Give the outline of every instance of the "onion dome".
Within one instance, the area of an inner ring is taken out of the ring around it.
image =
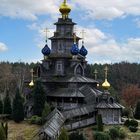
[[[71,10],[71,8],[66,4],[66,0],[64,0],[64,1],[61,5],[59,9],[59,10],[61,13],[63,18],[67,18]]]
[[[44,48],[42,50],[42,54],[45,56],[49,56],[51,52],[51,50],[48,46],[47,43]]]
[[[79,54],[83,55],[81,56],[86,56],[88,53],[87,49],[83,46],[85,45],[82,45],[81,50],[80,48]]]
[[[110,84],[107,80],[106,78],[105,81],[102,85],[102,87],[106,90],[108,90],[110,88]]]
[[[74,55],[78,55],[79,51],[79,49],[76,43],[74,43],[71,49],[71,54]]]

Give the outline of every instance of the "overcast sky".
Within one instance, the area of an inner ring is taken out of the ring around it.
[[[69,16],[78,24],[76,28],[78,34],[81,38],[81,32],[83,28],[86,32],[85,37],[85,46],[88,50],[87,59],[89,63],[111,63],[124,61],[133,62],[140,62],[140,0],[128,0],[130,1],[122,0],[68,0],[69,5],[73,8]],[[57,21],[57,18],[61,16],[58,9],[63,0],[0,0],[0,61],[7,61],[16,62],[14,61],[35,62],[41,60],[43,57],[41,53],[41,49],[45,44],[45,36],[44,29],[49,27],[49,37],[51,37],[55,27],[53,23]],[[81,42],[80,45],[81,48]]]

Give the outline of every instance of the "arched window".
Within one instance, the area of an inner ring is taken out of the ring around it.
[[[79,63],[77,66],[76,64],[75,71],[75,73],[74,71],[75,75],[83,75],[83,68]]]
[[[114,103],[114,98],[112,97],[109,98],[109,103],[113,103],[112,104]]]

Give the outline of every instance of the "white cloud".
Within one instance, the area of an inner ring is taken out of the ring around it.
[[[0,42],[0,52],[6,51],[8,49],[6,45],[4,43]]]
[[[117,42],[111,35],[104,33],[98,29],[96,28],[88,28],[78,27],[80,31],[81,30],[84,29],[86,33],[85,40],[85,46],[88,50],[89,53],[87,57],[90,63],[101,62],[103,63],[106,62],[108,63],[109,61],[111,63],[123,61],[136,62],[140,62],[140,38],[130,38],[125,41],[126,42],[121,43]]]
[[[87,0],[89,1],[85,0],[75,0],[76,4],[81,7],[84,11],[88,11],[87,14],[88,17],[96,19],[106,19],[110,20],[115,18],[122,17],[129,15],[140,15],[140,1],[138,0],[130,0],[126,2],[126,0],[114,0],[116,1],[110,0]]]
[[[97,19],[106,19],[110,20],[116,18],[125,16],[130,15],[140,15],[140,1],[138,0],[130,0],[126,2],[126,0],[115,0],[117,1],[109,0],[71,0],[70,3],[74,10],[75,9],[86,11],[87,15],[87,17]],[[0,0],[0,16],[6,16],[14,18],[20,18],[33,20],[37,19],[37,16],[39,15],[50,14],[52,18],[53,17],[57,14],[58,15],[59,14],[58,9],[59,6],[62,2],[62,0],[17,0]]]
[[[37,15],[40,15],[49,14],[53,16],[58,13],[58,7],[60,0],[38,0],[40,1],[36,0],[0,0],[0,16],[7,16],[13,18],[20,18],[33,20],[37,19]]]

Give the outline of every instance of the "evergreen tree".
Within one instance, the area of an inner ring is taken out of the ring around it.
[[[51,109],[48,103],[46,101],[44,107],[42,114],[42,118],[45,119],[45,118],[51,111]]]
[[[18,123],[19,123],[19,122],[24,120],[24,113],[23,100],[20,94],[19,90],[18,88],[15,96],[15,97],[13,101],[13,115],[12,113],[13,117],[13,120]]]
[[[97,116],[97,125],[98,131],[103,131],[103,127],[102,116],[103,115],[99,114]]]
[[[69,140],[69,137],[67,131],[63,128],[62,127],[61,133],[58,138],[58,140]]]
[[[0,125],[0,140],[6,140],[6,135],[3,127],[1,123]]]
[[[6,114],[10,114],[11,116],[12,112],[11,101],[8,91],[7,90],[6,95],[4,99],[4,106],[3,113]]]
[[[0,100],[0,114],[3,114],[3,103],[1,99]]]
[[[138,101],[136,107],[134,116],[136,119],[140,119],[140,101]]]
[[[44,106],[46,98],[46,96],[43,88],[40,81],[36,81],[35,86],[33,91],[34,99],[34,108],[33,106],[34,115],[42,116],[42,113]]]

